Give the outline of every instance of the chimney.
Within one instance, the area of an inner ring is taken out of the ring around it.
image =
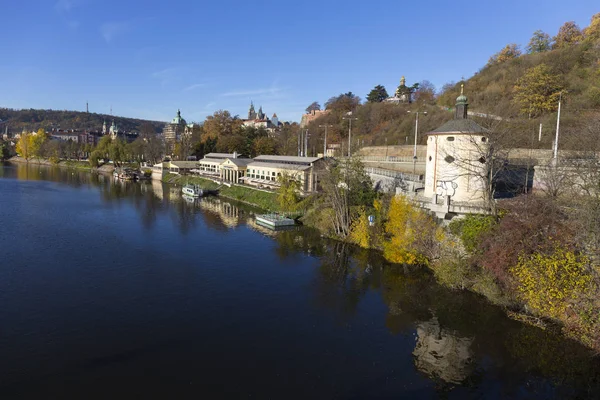
[[[235,150],[233,153],[233,157],[234,159],[238,158],[238,154]]]

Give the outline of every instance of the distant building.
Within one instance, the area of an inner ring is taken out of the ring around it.
[[[412,97],[413,89],[406,86],[406,80],[404,76],[401,76],[400,84],[396,90],[394,96],[388,98],[383,101],[385,102],[397,104],[407,104],[412,103]]]
[[[300,124],[300,128],[304,128],[311,122],[322,116],[329,114],[330,110],[312,110],[308,113],[304,114],[303,113]]]
[[[166,124],[163,130],[163,136],[166,142],[176,142],[180,141],[182,134],[187,133],[187,124],[186,120],[182,118],[180,110],[178,110],[176,115],[170,123]]]
[[[269,131],[273,131],[279,128],[281,125],[276,114],[273,114],[272,119],[269,119],[263,111],[261,106],[256,113],[253,102],[251,102],[248,113],[247,118],[243,120],[243,126],[248,127],[263,128]]]
[[[288,175],[300,182],[300,190],[304,193],[316,192],[319,188],[319,176],[324,167],[325,160],[321,157],[305,157],[270,155],[264,155],[258,156],[253,159],[240,157],[235,153],[209,153],[198,163],[200,174],[225,182],[234,183],[242,183],[260,188],[277,189],[280,185],[279,176]]]

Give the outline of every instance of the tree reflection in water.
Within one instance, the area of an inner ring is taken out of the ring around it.
[[[384,320],[372,322],[384,324],[390,335],[402,337],[415,344],[411,351],[415,369],[436,382],[439,393],[461,389],[467,391],[487,383],[501,398],[526,397],[593,398],[600,389],[599,379],[600,367],[597,359],[590,357],[586,348],[550,330],[546,331],[508,319],[503,311],[473,293],[453,291],[439,286],[425,268],[411,268],[387,263],[378,252],[361,249],[351,245],[322,238],[317,231],[305,228],[279,232],[268,231],[253,225],[251,208],[217,198],[205,198],[188,203],[182,199],[179,190],[156,182],[133,183],[114,181],[111,176],[43,166],[17,165],[3,173],[24,180],[46,180],[65,185],[98,187],[103,207],[118,207],[123,203],[132,203],[145,228],[152,228],[160,215],[166,215],[181,232],[188,233],[197,227],[199,218],[209,230],[227,231],[243,224],[276,240],[275,250],[284,268],[287,259],[303,254],[319,259],[319,266],[310,272],[312,281],[310,294],[314,305],[339,323],[353,322],[367,294],[374,291],[387,307]],[[559,389],[548,389],[556,385]]]

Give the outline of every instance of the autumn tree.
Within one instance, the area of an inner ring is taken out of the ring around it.
[[[31,155],[35,157],[39,157],[42,155],[41,153],[44,143],[48,140],[48,136],[43,128],[41,128],[34,134],[30,135],[29,139],[30,141],[30,151]]]
[[[425,264],[429,261],[426,255],[426,249],[435,246],[434,241],[440,238],[441,233],[437,228],[435,222],[426,214],[412,205],[408,199],[403,196],[394,196],[390,202],[387,221],[385,225],[385,231],[389,239],[388,241],[384,242],[384,255],[390,262],[413,265],[418,264]]]
[[[23,132],[20,137],[16,145],[16,151],[19,156],[27,160],[32,157],[31,147],[31,143],[30,134],[26,132]]]
[[[560,94],[563,89],[559,76],[553,74],[549,67],[545,64],[540,64],[532,68],[528,69],[522,77],[518,79],[514,87],[514,102],[519,105],[521,113],[533,117],[538,116],[546,112],[550,112],[555,110],[557,106]]]
[[[490,58],[488,62],[488,65],[498,64],[514,59],[522,55],[518,45],[513,43],[507,45],[501,50]]]
[[[557,34],[554,38],[554,43],[553,48],[563,48],[580,42],[583,38],[581,30],[577,24],[573,21],[569,21],[562,25],[559,30]]]
[[[239,133],[242,124],[241,120],[232,116],[228,110],[220,110],[215,112],[212,116],[208,116],[205,121],[203,127],[202,141],[206,141],[208,138],[217,139],[222,136],[234,135]]]
[[[321,108],[320,104],[316,101],[315,101],[309,105],[306,109],[306,113],[309,114],[314,111],[320,111],[321,109]]]
[[[592,41],[596,41],[600,40],[600,13],[597,13],[592,17],[590,25],[584,29],[583,34],[586,40]]]
[[[546,33],[541,30],[536,30],[534,33],[527,46],[527,53],[531,54],[536,53],[540,53],[545,52],[551,50],[552,46],[552,41],[550,36]]]
[[[277,180],[280,186],[277,193],[277,200],[280,210],[284,212],[290,212],[294,210],[295,206],[299,200],[298,191],[300,188],[300,183],[292,174],[288,173],[283,173],[282,175],[278,176]]]
[[[361,247],[366,248],[370,248],[371,239],[371,235],[369,223],[366,209],[364,206],[360,206],[358,213],[358,217],[354,220],[350,229],[350,233],[349,237],[350,241],[356,244]]]
[[[429,80],[425,80],[418,83],[418,89],[414,93],[414,101],[419,104],[435,104],[435,93],[436,95],[435,87]]]
[[[351,158],[343,161],[337,164],[331,163],[327,165],[326,172],[322,175],[321,183],[323,187],[324,199],[323,207],[326,211],[326,215],[334,234],[344,239],[349,235],[352,224],[358,216],[358,208],[362,206],[371,206],[375,198],[375,194],[371,180],[364,170],[364,166],[358,158]]]
[[[380,85],[377,85],[371,90],[367,96],[367,101],[371,103],[381,102],[387,98],[389,97],[387,92],[384,86]]]
[[[360,98],[351,92],[347,92],[330,98],[325,104],[327,110],[346,112],[355,110],[360,104]]]

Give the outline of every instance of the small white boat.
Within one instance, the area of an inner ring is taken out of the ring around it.
[[[182,193],[185,195],[193,197],[201,197],[203,194],[203,189],[197,185],[190,184],[186,184],[182,189]]]

